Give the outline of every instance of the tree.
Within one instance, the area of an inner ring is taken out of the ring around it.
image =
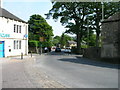
[[[60,23],[61,21],[62,25],[64,25],[69,29],[65,32],[69,33],[76,34],[77,38],[77,47],[78,52],[80,51],[80,47],[82,40],[85,34],[86,36],[87,32],[87,28],[89,28],[91,31],[90,32],[94,30],[95,30],[96,34],[96,47],[100,46],[99,45],[99,39],[101,31],[100,29],[101,27],[102,11],[102,6],[101,2],[93,2],[89,3],[85,2],[67,2],[69,3],[55,2],[57,3],[53,3],[53,7],[49,12],[47,15],[46,13],[47,17],[48,18],[53,17],[53,19],[58,20],[56,19],[60,18]],[[118,2],[107,2],[105,3],[104,1],[104,9],[105,19],[114,14],[114,13],[119,11],[120,9],[120,3]]]
[[[92,19],[91,17],[92,22],[91,26],[93,26],[94,31],[95,29],[96,35],[96,47],[99,47],[99,42],[101,30],[100,31],[101,27],[102,15],[102,6],[101,2],[94,2],[96,3],[92,3],[91,6],[91,12],[95,13],[93,14],[92,15]],[[119,12],[120,8],[120,3],[118,2],[110,2],[106,3],[108,2],[104,3],[106,2],[103,3],[104,7],[104,13],[103,11],[104,15],[104,19],[106,19],[111,16],[117,12]]]
[[[60,41],[61,36],[55,36],[54,39],[58,39],[56,40]]]
[[[62,48],[67,45],[67,42],[73,40],[72,38],[64,33],[62,33],[60,43]]]
[[[59,42],[59,40],[57,39],[53,39],[52,42],[55,47]]]
[[[60,38],[62,37],[58,36],[55,36],[52,41],[53,45],[56,46],[59,44],[60,44]]]
[[[60,16],[60,23],[61,21],[62,25],[66,25],[66,26],[68,29],[69,27],[68,32],[72,32],[72,33],[76,34],[77,38],[77,51],[78,49],[77,53],[80,53],[80,49],[82,40],[82,36],[83,37],[85,33],[83,32],[86,32],[86,25],[85,25],[87,21],[86,19],[88,18],[86,18],[88,14],[89,12],[90,14],[89,10],[88,9],[89,3],[85,2],[78,2],[80,3],[74,2],[69,2],[65,3],[59,2],[55,2],[57,3],[53,3],[53,8],[48,12],[50,13],[46,14],[48,19],[49,18],[50,18],[51,15],[53,18],[54,19],[58,19]],[[87,9],[88,11],[86,11]]]
[[[51,40],[51,36],[53,36],[53,29],[52,28],[41,15],[35,15],[37,14],[30,16],[30,20],[28,21],[29,25],[29,33],[30,37],[29,35],[30,40],[34,40],[32,39],[37,40],[39,40],[39,37],[44,37],[47,43],[48,42]]]

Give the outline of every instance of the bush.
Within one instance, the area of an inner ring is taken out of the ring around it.
[[[49,42],[42,42],[42,47],[52,47],[52,42],[48,41]]]
[[[40,43],[39,41],[33,40],[29,40],[28,43],[29,47],[39,47]]]

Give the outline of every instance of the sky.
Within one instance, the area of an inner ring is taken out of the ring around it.
[[[38,14],[45,18],[47,17],[43,14],[45,14],[49,12],[49,11],[52,7],[52,2],[51,4],[50,0],[2,0],[3,4],[2,7],[4,8],[13,14],[25,21],[28,21],[31,15],[36,14]],[[51,19],[47,19],[48,24],[51,26],[52,26],[53,30],[54,36],[58,35],[59,36],[67,29],[63,27],[59,21],[55,22],[52,18],[51,16]]]

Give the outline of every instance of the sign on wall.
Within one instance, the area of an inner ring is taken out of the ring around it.
[[[28,35],[26,34],[23,36],[26,38],[28,38]]]
[[[6,38],[10,37],[10,34],[0,33],[0,37],[2,37]]]

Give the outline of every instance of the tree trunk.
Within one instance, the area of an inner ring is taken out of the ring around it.
[[[77,54],[80,54],[81,44],[81,37],[80,33],[77,33]]]
[[[39,51],[37,47],[36,45],[36,52],[38,55]]]
[[[99,47],[99,34],[97,32],[96,37],[96,47]]]

